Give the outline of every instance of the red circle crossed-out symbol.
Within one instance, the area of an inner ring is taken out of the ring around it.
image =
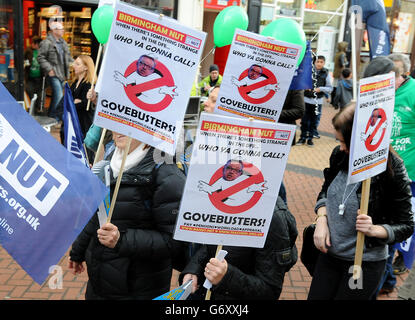
[[[381,143],[386,132],[386,128],[383,128],[383,131],[379,140],[376,144],[372,144],[372,142],[376,134],[386,120],[386,115],[384,110],[379,108],[373,111],[371,116],[366,126],[365,132],[366,134],[370,126],[374,126],[377,118],[381,118],[377,125],[375,129],[373,131],[365,141],[365,145],[368,151],[374,151],[378,148]],[[374,124],[373,120],[375,120]]]
[[[224,203],[227,198],[245,189],[254,184],[265,182],[263,176],[261,172],[257,167],[250,163],[243,162],[244,172],[248,173],[249,177],[242,181],[224,190],[210,194],[209,198],[213,205],[219,210],[226,213],[235,214],[241,213],[246,211],[253,207],[257,203],[261,197],[262,193],[258,191],[254,192],[252,197],[244,204],[236,206],[231,206]],[[213,185],[217,181],[223,176],[223,165],[214,173],[209,182],[209,185]]]
[[[275,92],[274,90],[270,90],[264,97],[258,98],[249,97],[249,93],[256,89],[263,87],[269,84],[275,85],[277,84],[277,80],[275,76],[268,68],[262,67],[262,75],[266,77],[266,79],[252,84],[248,86],[239,86],[238,90],[242,98],[248,102],[255,104],[259,104],[264,103],[269,100],[274,96]],[[239,81],[243,79],[248,76],[249,69],[245,69],[241,74],[238,79]]]
[[[143,102],[137,95],[141,93],[146,91],[164,86],[174,86],[174,81],[172,76],[169,70],[159,61],[157,61],[156,72],[162,76],[157,79],[150,80],[146,82],[140,84],[134,85],[127,85],[124,89],[129,99],[138,107],[144,110],[152,112],[157,112],[162,110],[169,106],[173,99],[170,95],[165,95],[163,99],[157,103],[151,104]],[[128,66],[124,74],[125,78],[134,72],[137,72],[137,59]]]

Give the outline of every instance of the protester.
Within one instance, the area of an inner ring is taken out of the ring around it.
[[[87,110],[88,104],[87,94],[91,87],[94,77],[95,70],[94,63],[91,57],[86,55],[80,55],[75,60],[73,64],[73,76],[70,87],[81,129],[83,139],[85,139],[87,133],[93,122],[95,110],[95,105],[90,102],[89,110]],[[93,151],[87,148],[88,158],[91,163],[93,163],[94,155]],[[64,138],[64,125],[62,125],[60,133],[62,142]],[[63,104],[63,98],[60,103]]]
[[[212,299],[278,299],[282,288],[285,273],[297,262],[297,250],[295,244],[297,233],[295,219],[289,211],[283,199],[278,197],[266,242],[264,248],[242,248],[227,246],[223,247],[228,253],[224,262],[220,262],[214,258],[216,247],[207,245],[193,244],[192,260],[180,275],[180,280],[186,281],[193,278],[193,294],[191,299],[204,299],[206,290],[198,285],[207,277],[213,284]],[[220,86],[216,86],[210,89],[208,99],[203,103],[205,112],[213,113],[219,92]],[[235,169],[232,176],[229,172],[228,180],[235,180],[242,170],[235,170],[242,165],[239,161],[234,161]],[[297,104],[302,91],[292,92],[292,98],[296,97]],[[208,275],[204,270],[205,266],[217,270]],[[291,112],[284,115],[287,121],[298,112]],[[301,105],[295,108],[301,109]],[[227,175],[226,170],[222,174]],[[218,272],[217,276],[211,277]],[[228,166],[233,162],[229,161]]]
[[[216,103],[219,91],[220,85],[216,85],[210,89],[209,92],[208,99],[204,101],[202,105],[203,105],[204,109],[202,110],[209,113],[213,113]]]
[[[212,283],[211,300],[221,300],[236,299],[240,300],[253,299],[274,300],[279,298],[282,288],[285,274],[297,262],[297,250],[295,244],[297,233],[295,219],[289,211],[283,200],[279,197],[276,204],[264,248],[258,248],[223,246],[223,250],[228,252],[225,258],[222,262],[215,258],[216,246],[208,245],[202,245],[179,276],[180,284],[192,279],[192,294],[188,299],[205,299],[206,290],[202,285],[206,278]]]
[[[395,68],[395,89],[396,87],[394,113],[393,117],[391,137],[391,145],[404,161],[409,177],[412,182],[412,190],[415,190],[415,94],[415,80],[409,77],[410,67],[410,61],[408,57],[402,54],[394,53],[387,57],[394,62]],[[403,256],[399,254],[392,264],[395,253],[395,249],[391,247],[385,277],[381,283],[380,293],[391,293],[396,285],[396,273],[401,274],[408,270],[405,266]],[[415,204],[415,194],[412,192],[413,202]],[[415,209],[413,206],[413,212]]]
[[[304,91],[305,112],[301,122],[301,136],[296,145],[303,145],[307,142],[308,146],[314,147],[313,138],[320,138],[317,129],[319,122],[319,117],[321,117],[323,98],[325,95],[329,95],[332,90],[331,80],[328,69],[324,68],[325,62],[325,56],[317,56],[314,63],[313,71],[316,81],[313,81],[313,89],[308,89]]]
[[[318,258],[308,296],[309,300],[349,299],[356,300],[368,300],[374,295],[384,272],[388,251],[387,245],[402,241],[413,233],[414,224],[411,209],[411,197],[410,182],[403,162],[395,152],[390,148],[386,171],[371,178],[370,189],[370,195],[367,215],[359,215],[359,209],[362,190],[361,183],[347,185],[348,163],[355,106],[354,102],[343,109],[334,117],[332,122],[335,130],[335,136],[340,142],[340,146],[335,147],[330,157],[330,166],[324,170],[324,182],[315,207],[317,215],[314,244],[321,252]],[[365,234],[365,243],[363,255],[361,282],[357,289],[349,284],[352,276],[357,234],[357,230]]]
[[[304,90],[288,90],[287,96],[286,96],[278,122],[287,124],[291,124],[295,125],[297,120],[302,118],[304,114],[305,109],[304,98]],[[295,144],[295,136],[292,143]]]
[[[176,255],[186,254],[181,249],[180,244],[172,239],[172,233],[185,182],[185,177],[175,164],[165,164],[157,165],[153,159],[154,148],[133,139],[126,160],[122,178],[111,221],[100,228],[97,215],[93,217],[75,241],[70,252],[69,267],[75,275],[85,270],[83,262],[86,261],[87,269],[89,278],[85,295],[85,299],[152,299],[168,291],[172,274],[172,267],[181,270],[187,261],[182,260],[183,266],[176,265]],[[116,147],[110,158],[111,184],[110,192],[113,196],[116,180],[120,172],[121,162],[127,145],[128,137],[113,131],[113,137]],[[93,167],[103,167],[102,163],[98,163]]]
[[[94,104],[90,104],[88,111],[87,108],[88,103],[87,94],[91,87],[94,77],[95,72],[95,68],[94,63],[91,57],[87,55],[80,55],[75,59],[73,66],[74,74],[71,86],[70,86],[81,128],[83,136],[85,137],[86,133],[92,124],[94,116],[95,108]]]
[[[209,68],[209,75],[201,80],[198,85],[200,89],[200,95],[203,96],[208,96],[209,94],[209,90],[213,87],[217,85],[220,86],[220,85],[222,81],[222,75],[219,74],[219,68],[216,64],[212,64]]]
[[[39,45],[42,40],[39,36],[34,36],[31,40],[31,46],[26,49],[24,53],[25,65],[25,82],[26,90],[30,98],[33,99],[35,93],[37,95],[37,99],[35,105],[35,111],[38,112],[40,108],[41,99],[42,91],[42,76],[39,63],[37,59],[39,50]]]
[[[305,108],[304,99],[304,90],[288,90],[280,116],[277,122],[289,124],[296,125],[296,120],[303,118]],[[287,197],[286,190],[283,180],[281,183],[279,194],[287,205]],[[294,136],[292,141],[292,145],[295,145],[296,141],[296,134],[294,131]]]
[[[403,284],[399,287],[398,292],[398,299],[407,300],[415,300],[415,263],[413,263],[408,275]],[[415,192],[415,189],[413,188],[412,192]]]
[[[69,78],[69,65],[73,62],[73,58],[71,57],[68,45],[63,38],[64,30],[62,23],[54,21],[50,25],[51,31],[45,40],[40,43],[38,58],[38,61],[43,72],[52,89],[52,99],[49,106],[48,116],[60,121],[62,120],[62,114],[63,110],[58,110],[58,105],[63,96],[63,83]]]
[[[351,70],[348,68],[344,68],[341,73],[343,78],[338,81],[336,91],[331,103],[334,107],[336,109],[342,108],[346,106],[353,98],[353,83]]]
[[[380,56],[373,59],[367,67],[364,73],[364,77],[367,77],[391,72],[395,72],[395,104],[391,135],[391,145],[402,158],[413,185],[413,172],[415,165],[411,166],[413,158],[410,145],[411,137],[415,137],[415,133],[412,127],[415,122],[415,117],[410,109],[415,110],[415,100],[411,91],[413,90],[415,81],[408,76],[410,68],[410,60],[403,55],[399,54],[392,54],[387,57]],[[393,291],[397,283],[394,263],[402,264],[398,267],[405,272],[407,270],[399,253],[393,264],[396,249],[393,245],[389,245],[388,250],[388,258],[386,264],[385,272],[380,282],[379,287],[374,298],[379,294],[387,294]]]

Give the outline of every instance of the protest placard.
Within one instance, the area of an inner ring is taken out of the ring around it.
[[[395,89],[395,75],[391,73],[362,79],[360,80],[358,98],[354,118],[353,128],[350,147],[348,184],[359,182],[374,176],[386,170],[393,116]]]
[[[4,86],[0,84],[0,242],[3,247],[30,276],[39,284],[43,283],[49,273],[50,267],[56,265],[82,230],[106,195],[107,188],[79,159],[69,152],[46,131],[13,99]]]
[[[277,121],[279,117],[296,68],[297,61],[302,48],[298,45],[279,41],[250,32],[237,29],[230,50],[214,113],[247,118],[252,117],[257,120],[270,121]]]
[[[212,114],[202,113],[197,135],[193,148],[189,171],[176,225],[174,239],[209,244],[257,247],[263,247],[271,220],[295,130],[295,126]]]
[[[357,183],[363,181],[360,206],[360,214],[367,214],[370,191],[370,182],[372,177],[386,170],[392,125],[395,93],[395,73],[389,73],[381,75],[365,78],[360,80],[356,107],[350,144],[348,176],[347,184]],[[353,270],[353,278],[358,280],[361,276],[361,267],[363,255],[364,239],[365,235],[360,230],[357,234],[355,256]],[[339,208],[340,212],[344,211],[344,207]]]
[[[202,32],[178,24],[176,20],[149,12],[123,3],[117,3],[114,10],[114,18],[108,42],[105,51],[104,64],[100,73],[100,83],[98,100],[94,123],[101,127],[116,131],[146,143],[170,154],[174,154],[177,141],[181,128],[191,89],[202,51],[206,34]]]

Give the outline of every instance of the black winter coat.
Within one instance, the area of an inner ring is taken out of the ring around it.
[[[329,73],[328,69],[324,68],[318,70],[313,67],[313,73],[315,78],[316,76],[316,81],[315,85],[313,80],[313,90],[309,89],[305,90],[303,95],[309,98],[314,98],[314,89],[321,87],[325,87],[326,85],[326,79]],[[324,92],[320,92],[316,93],[317,98],[320,98],[324,96]]]
[[[396,243],[404,241],[412,235],[414,231],[414,227],[413,214],[411,210],[411,199],[412,195],[410,185],[410,180],[403,162],[401,158],[393,152],[389,152],[388,161],[388,167],[386,171],[371,178],[368,211],[368,215],[372,217],[373,224],[389,224],[393,231],[394,237],[391,243]],[[327,191],[329,186],[340,170],[348,171],[348,163],[349,155],[343,152],[338,145],[333,151],[330,157],[330,167],[324,170],[324,181],[321,192],[319,194],[317,200],[327,197]],[[365,237],[365,245],[369,248],[376,246],[385,245],[387,240],[371,237]],[[359,204],[361,199],[362,186],[358,186],[357,193]]]
[[[164,164],[157,168],[153,158],[153,148],[151,148],[141,162],[135,167],[124,171],[111,221],[119,229],[121,236],[115,248],[111,249],[100,244],[97,237],[99,226],[97,215],[92,218],[73,244],[70,254],[71,260],[79,262],[86,261],[89,278],[86,295],[86,299],[144,299],[149,300],[169,291],[172,272],[172,255],[174,244],[172,234],[185,182],[185,177],[175,164]],[[114,178],[111,182],[111,195],[112,197],[116,181]]]
[[[304,90],[289,90],[286,97],[278,122],[282,123],[291,124],[296,124],[296,120],[301,119],[303,116],[305,111],[304,94]]]
[[[211,300],[252,299],[273,300],[279,298],[282,289],[285,273],[296,263],[298,255],[295,243],[297,235],[297,231],[295,219],[289,211],[283,200],[279,197],[275,208],[264,248],[258,248],[227,246],[222,246],[228,253],[225,258],[228,264],[228,268],[227,272],[219,284],[212,287]],[[197,275],[199,288],[194,295],[189,298],[199,299],[204,299],[206,290],[203,286],[205,280],[204,273],[205,266],[210,259],[215,256],[217,246],[207,245],[202,245],[182,272],[179,278],[180,284],[185,274],[193,274]]]
[[[75,81],[70,87],[72,93],[73,99],[79,99],[82,101],[75,104],[76,109],[83,136],[85,139],[86,134],[93,122],[95,110],[95,106],[92,102],[88,111],[86,110],[88,102],[87,95],[88,90],[91,88],[91,84],[85,81],[81,82],[77,88],[77,81]]]

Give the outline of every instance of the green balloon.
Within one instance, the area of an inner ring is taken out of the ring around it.
[[[247,13],[239,6],[229,6],[222,10],[215,19],[213,29],[214,43],[216,47],[222,47],[231,44],[234,36],[235,30],[238,28],[243,30],[247,30],[248,25],[249,21]]]
[[[299,58],[297,62],[297,66],[300,64],[305,54],[306,48],[306,37],[304,32],[301,28],[299,24],[294,20],[289,18],[280,18],[275,20],[270,23],[262,30],[261,35],[271,37],[281,41],[300,45],[302,48]]]
[[[94,12],[92,16],[91,23],[91,27],[94,34],[100,44],[104,44],[108,41],[111,28],[113,19],[114,11],[113,7],[110,5],[102,5],[101,7],[97,8]]]

